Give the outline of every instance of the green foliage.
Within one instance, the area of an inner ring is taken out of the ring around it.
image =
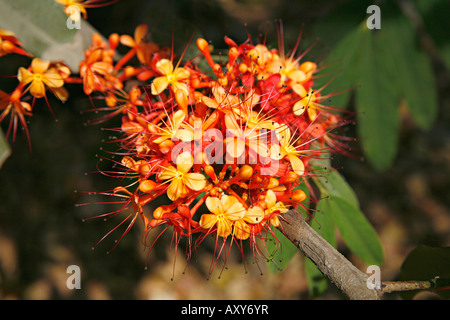
[[[399,280],[404,281],[414,280],[415,281],[430,281],[432,285],[432,291],[438,294],[445,299],[450,299],[450,247],[432,247],[423,245],[414,249],[407,257],[402,265]],[[412,299],[419,291],[418,289],[413,291],[400,293],[404,299]]]
[[[393,166],[398,148],[398,139],[402,121],[401,106],[406,105],[409,115],[418,127],[425,130],[431,127],[437,116],[438,106],[435,80],[430,60],[417,41],[417,34],[410,22],[398,8],[388,3],[381,3],[380,8],[382,13],[381,29],[369,30],[366,26],[367,16],[359,15],[361,20],[350,27],[338,29],[342,38],[336,42],[323,65],[338,68],[337,73],[329,72],[317,81],[327,86],[327,91],[338,93],[348,89],[352,90],[333,97],[332,104],[339,108],[349,107],[350,96],[354,95],[357,118],[358,133],[365,155],[374,168],[381,171]],[[317,28],[319,33],[324,32],[320,26],[323,22],[327,27],[335,18],[326,18]],[[346,2],[347,6],[355,1]]]

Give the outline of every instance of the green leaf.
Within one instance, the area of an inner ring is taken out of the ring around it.
[[[432,281],[436,286],[441,286],[441,282],[443,283],[442,288],[436,288],[435,292],[445,299],[450,299],[449,280],[450,282],[450,247],[432,247],[423,245],[416,248],[412,251],[410,253],[403,262],[398,280],[403,281]],[[410,292],[402,292],[401,295],[404,299],[412,299],[419,291],[415,290]]]
[[[415,40],[415,33],[408,20],[402,17],[385,21],[383,27],[383,37],[386,47],[390,48],[391,55],[395,61],[395,79],[399,88],[401,97],[405,99],[411,115],[416,124],[423,129],[429,129],[436,117],[438,108],[437,93],[435,79],[429,59],[424,52],[418,49]],[[402,38],[402,42],[397,40]]]
[[[361,28],[352,28],[336,45],[327,57],[325,61],[326,68],[323,70],[324,75],[318,76],[316,82],[318,87],[326,86],[326,94],[335,94],[331,99],[331,104],[338,109],[344,109],[348,106],[350,98],[355,88],[355,85],[359,70],[358,67],[358,63],[361,53],[359,49],[363,33]]]
[[[335,232],[335,225],[326,206],[326,202],[322,201],[319,201],[316,212],[311,223],[311,227],[329,243],[336,248],[337,242]],[[329,280],[324,276],[313,262],[309,258],[305,258],[305,274],[308,282],[309,292],[311,297],[317,297],[324,293],[324,291],[328,288]]]
[[[82,19],[80,29],[70,29],[66,26],[69,18],[63,11],[64,7],[52,0],[41,0],[37,1],[21,0],[9,1],[11,0],[0,0],[0,28],[6,29],[15,33],[24,46],[26,50],[34,55],[48,60],[61,61],[65,62],[73,71],[77,71],[79,67],[79,62],[84,59],[84,50],[88,47],[91,42],[91,36],[96,30],[88,23]]]
[[[11,150],[9,145],[4,136],[3,132],[0,129],[0,167],[3,165],[6,160],[10,155],[11,154]]]
[[[329,211],[332,216],[341,235],[349,249],[364,262],[369,265],[381,265],[384,260],[384,255],[381,243],[376,232],[362,212],[356,207],[344,199],[330,195],[330,199],[320,200],[325,201]]]
[[[278,272],[284,270],[295,254],[299,252],[298,248],[281,232],[277,229],[274,228],[273,231],[274,235],[269,234],[265,243],[269,254],[271,259],[267,263],[269,271],[273,273]]]
[[[400,119],[398,99],[398,93],[391,80],[395,78],[393,74],[393,63],[390,51],[385,47],[381,37],[381,33],[364,29],[364,33],[363,40],[361,44],[361,58],[359,62],[359,72],[358,81],[361,85],[356,92],[356,105],[358,113],[357,122],[358,133],[365,153],[369,160],[375,168],[381,171],[387,168],[392,164],[397,152],[398,137],[400,125]]]
[[[383,249],[381,243],[375,230],[359,208],[359,202],[352,188],[337,171],[331,171],[315,177],[313,179],[320,191],[322,199],[318,202],[318,209],[327,217],[331,217],[348,247],[354,253],[366,263],[381,265],[384,259]],[[325,225],[328,231],[322,231],[323,237],[333,245],[336,245],[332,238],[331,227],[324,224],[328,221],[322,218],[322,220],[318,220],[321,226]],[[315,219],[321,219],[320,215]],[[321,163],[327,163],[322,161]]]

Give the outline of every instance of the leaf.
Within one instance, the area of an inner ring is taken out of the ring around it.
[[[268,262],[267,265],[270,272],[275,273],[284,270],[295,254],[299,252],[298,248],[280,231],[274,228],[273,231],[274,235],[269,234],[265,243],[268,251],[271,258]]]
[[[444,287],[433,291],[445,299],[450,299],[450,293],[448,281],[450,281],[450,247],[432,247],[423,245],[416,248],[407,256],[402,265],[399,277],[399,281],[422,281],[433,280],[433,282],[438,285],[442,282],[447,281],[446,290],[440,290],[445,289]],[[406,299],[411,299],[418,293],[418,289],[410,292],[402,292],[401,296]],[[440,277],[436,279],[435,277]]]
[[[390,48],[391,55],[395,61],[395,66],[396,80],[400,91],[400,95],[405,99],[409,110],[416,124],[423,129],[429,129],[436,117],[438,108],[436,84],[430,61],[424,52],[418,49],[415,40],[415,33],[408,20],[402,17],[385,21],[383,27],[384,39],[386,46]],[[402,38],[402,42],[397,40]]]
[[[337,171],[330,171],[330,172],[313,178],[321,193],[322,200],[319,201],[318,208],[322,212],[326,213],[332,218],[349,249],[366,263],[370,265],[374,264],[379,265],[383,264],[384,256],[382,246],[380,241],[376,232],[359,208],[359,202],[352,188]],[[326,240],[333,244],[330,239]]]
[[[390,51],[385,47],[381,37],[381,33],[365,29],[362,43],[361,44],[361,58],[359,62],[359,72],[358,81],[361,85],[356,92],[356,105],[358,113],[357,122],[358,134],[360,137],[364,152],[369,160],[375,168],[381,171],[387,168],[392,164],[397,152],[398,138],[400,123],[400,119],[398,99],[398,93],[391,80],[395,78],[392,72],[393,64]]]
[[[327,66],[324,71],[325,75],[317,78],[316,81],[318,87],[326,86],[326,92],[329,94],[335,94],[331,99],[331,104],[338,109],[344,109],[348,106],[352,92],[356,89],[355,85],[358,74],[358,62],[360,58],[360,44],[363,33],[360,28],[352,28],[336,45],[327,57],[324,64]]]
[[[384,260],[384,256],[382,247],[376,232],[362,212],[358,208],[341,198],[330,195],[330,199],[325,200],[328,206],[328,210],[332,216],[341,235],[350,250],[364,262],[369,265],[381,265]]]
[[[81,29],[68,29],[67,22],[70,18],[63,12],[63,6],[52,0],[41,0],[37,1],[21,0],[9,1],[11,0],[0,0],[0,28],[6,29],[15,33],[24,46],[24,49],[36,56],[49,60],[65,62],[75,73],[78,70],[80,61],[84,59],[84,50],[88,47],[91,42],[91,36],[96,31],[88,22],[81,20]]]
[[[0,167],[5,163],[6,159],[10,156],[11,152],[10,146],[9,145],[4,136],[3,132],[0,129]]]
[[[335,248],[337,244],[335,233],[335,225],[325,205],[326,205],[324,201],[319,201],[317,208],[317,210],[311,223],[311,227],[329,243]],[[329,280],[323,275],[317,267],[310,259],[305,257],[305,274],[308,281],[309,292],[311,297],[317,297],[321,295],[327,289],[329,284]]]

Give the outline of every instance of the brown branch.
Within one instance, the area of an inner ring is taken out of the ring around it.
[[[388,293],[401,291],[422,290],[427,289],[431,289],[432,285],[430,281],[382,281],[381,286],[381,292],[384,293]]]
[[[285,221],[281,222],[282,226],[282,230],[289,240],[295,244],[305,256],[312,260],[319,270],[347,296],[350,300],[379,300],[382,293],[378,290],[368,288],[367,283],[368,275],[358,269],[330,244],[324,239],[313,229],[309,226],[298,211],[289,211],[283,215]]]

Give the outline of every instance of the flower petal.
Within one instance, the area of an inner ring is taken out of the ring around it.
[[[251,230],[249,225],[243,220],[239,220],[234,222],[234,227],[233,232],[235,237],[238,239],[244,240],[249,238]]]
[[[182,198],[186,197],[189,193],[189,191],[185,185],[184,184],[181,178],[175,178],[170,184],[167,190],[167,194],[169,198],[173,201],[177,200],[178,198]]]
[[[193,157],[191,153],[186,151],[187,152],[184,152],[179,155],[178,156],[176,160],[177,170],[178,171],[184,174],[188,173],[189,171],[192,167],[194,163],[194,161]]]
[[[45,96],[45,87],[43,82],[41,81],[35,81],[35,80],[31,82],[30,88],[30,92],[33,96],[37,98],[41,98]]]
[[[220,199],[221,201],[225,212],[229,210],[233,204],[234,204],[239,201],[235,198],[237,197],[227,195],[223,195],[221,199]]]
[[[152,95],[157,95],[164,91],[167,87],[169,84],[168,80],[166,76],[162,76],[154,79],[151,85],[151,91]]]
[[[173,72],[173,65],[171,61],[167,59],[162,59],[156,63],[156,68],[161,74],[166,75],[164,76],[171,75]]]
[[[168,167],[164,168],[164,170],[158,175],[158,179],[161,180],[167,180],[175,178],[178,175],[177,170],[174,166],[169,165]]]
[[[46,72],[46,73],[42,75],[42,80],[48,87],[55,88],[59,88],[63,86],[64,85],[64,81],[61,76],[57,73],[53,72]]]
[[[237,201],[225,212],[227,220],[236,221],[242,219],[246,214],[246,210],[243,205],[243,204]]]
[[[217,221],[218,220],[216,215],[214,214],[203,214],[200,219],[200,221],[199,223],[202,228],[206,229],[210,229],[214,227]]]
[[[50,63],[50,61],[41,59],[39,58],[34,58],[32,61],[31,66],[33,73],[39,73],[41,74],[48,70]]]
[[[206,177],[203,175],[199,173],[188,173],[184,178],[183,183],[185,183],[187,187],[195,191],[198,191],[202,189],[206,186]]]
[[[25,67],[20,67],[18,73],[18,78],[19,82],[26,84],[30,83],[33,79],[34,78],[32,73],[27,69],[23,68]]]
[[[176,80],[184,80],[188,78],[189,78],[190,74],[191,73],[187,70],[183,68],[176,68],[173,74]]]
[[[293,154],[288,154],[288,157],[290,161],[292,168],[295,173],[299,175],[303,175],[305,171],[305,167],[303,161],[297,156]]]
[[[262,208],[258,206],[253,206],[255,207],[250,208],[247,210],[245,215],[244,220],[252,224],[257,224],[263,221],[264,215],[265,215],[263,210]]]
[[[276,205],[277,198],[275,194],[272,190],[268,190],[265,197],[265,201],[267,206],[267,208],[271,208]]]
[[[215,214],[216,215],[220,215],[224,214],[224,210],[222,202],[216,197],[208,197],[205,202],[205,203],[207,207],[210,212]]]

